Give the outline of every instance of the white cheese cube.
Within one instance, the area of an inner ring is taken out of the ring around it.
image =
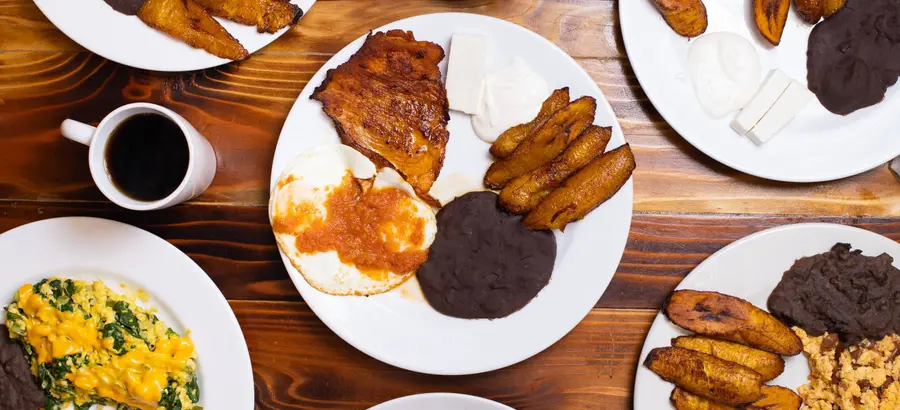
[[[478,35],[460,34],[453,34],[451,42],[446,83],[447,93],[450,109],[470,114],[475,114],[481,102],[482,81],[485,74],[485,64],[488,41],[486,37]]]
[[[807,87],[795,81],[791,81],[791,83],[781,96],[757,124],[747,133],[747,137],[758,145],[766,143],[800,112],[812,99],[814,95]]]
[[[790,85],[791,79],[781,71],[776,69],[772,71],[760,89],[751,101],[736,117],[731,124],[732,128],[741,135],[746,135],[762,118],[769,110],[788,87]]]

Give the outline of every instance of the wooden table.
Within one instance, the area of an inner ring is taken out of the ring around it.
[[[629,66],[618,25],[616,0],[320,0],[293,30],[246,61],[203,71],[175,74],[149,72],[118,65],[85,51],[55,28],[29,0],[0,0],[0,232],[40,219],[72,215],[100,216],[136,225],[165,238],[190,256],[209,274],[231,302],[249,344],[256,384],[257,409],[361,409],[399,396],[434,391],[462,392],[490,398],[520,409],[630,409],[634,375],[643,338],[665,295],[700,261],[732,241],[768,227],[798,222],[825,221],[859,226],[900,239],[900,185],[885,166],[842,181],[819,184],[789,184],[766,181],[736,172],[703,155],[672,131],[647,100]],[[441,11],[480,13],[506,19],[538,32],[571,54],[599,84],[612,105],[636,156],[634,219],[625,254],[611,285],[588,317],[575,330],[552,347],[525,362],[487,374],[463,377],[422,376],[383,364],[350,347],[324,326],[301,300],[282,266],[266,217],[267,186],[275,144],[288,110],[309,79],[330,56],[370,29],[406,17]],[[143,100],[167,106],[187,118],[209,139],[219,155],[219,169],[211,189],[191,203],[160,212],[134,213],[110,205],[90,180],[86,148],[62,138],[57,126],[67,117],[94,124],[118,105]]]

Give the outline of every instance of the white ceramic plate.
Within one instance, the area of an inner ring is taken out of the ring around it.
[[[45,16],[61,31],[74,41],[92,52],[105,58],[128,66],[155,71],[174,72],[197,70],[218,66],[231,61],[214,56],[201,49],[194,48],[181,41],[147,26],[135,16],[126,16],[114,10],[102,0],[33,0]],[[257,33],[255,26],[246,26],[220,18],[216,20],[252,54],[272,42],[286,32],[288,27],[273,34]],[[305,16],[316,0],[290,0],[301,8]]]
[[[314,290],[282,255],[291,278],[307,303],[332,330],[353,346],[377,359],[402,368],[431,374],[469,374],[489,371],[519,362],[547,348],[566,334],[587,315],[605,290],[615,271],[624,249],[632,212],[633,189],[630,180],[617,195],[579,222],[570,225],[564,235],[557,235],[558,250],[555,268],[549,285],[529,304],[519,312],[500,320],[464,320],[444,316],[433,310],[422,297],[414,279],[392,292],[371,297],[335,297]],[[469,14],[445,13],[420,16],[392,23],[376,31],[396,28],[413,31],[416,39],[435,42],[447,50],[453,33],[483,34],[490,39],[488,69],[500,69],[519,55],[554,88],[569,86],[573,98],[587,94],[597,99],[596,124],[614,128],[610,149],[624,144],[624,138],[613,112],[597,85],[577,63],[549,41],[522,27],[497,19]],[[340,51],[313,77],[292,108],[279,139],[273,164],[272,181],[273,185],[285,167],[299,154],[317,145],[340,142],[331,120],[322,112],[320,103],[309,99],[310,94],[324,79],[326,71],[346,61],[365,41],[363,36]],[[468,116],[451,111],[450,137],[443,169],[435,184],[479,186],[490,161],[487,145],[475,136]],[[440,68],[446,69],[446,58]]]
[[[158,307],[159,318],[181,334],[189,329],[198,357],[198,373],[202,406],[208,409],[250,410],[254,408],[254,385],[249,354],[242,332],[228,303],[206,273],[187,256],[167,242],[152,234],[129,225],[103,219],[73,217],[46,220],[25,225],[0,235],[0,258],[3,262],[4,274],[0,275],[0,304],[4,307],[10,303],[14,294],[22,284],[37,282],[50,275],[89,281],[102,280],[115,292],[122,293],[144,288],[152,297],[144,306]]]
[[[619,3],[620,22],[628,56],[643,90],[664,119],[685,139],[704,153],[730,167],[749,174],[768,179],[792,182],[817,182],[837,179],[861,173],[888,161],[900,153],[900,141],[893,131],[900,125],[898,87],[891,87],[882,103],[858,111],[846,117],[830,113],[815,99],[774,138],[761,147],[733,131],[729,125],[735,114],[716,120],[708,116],[699,104],[686,73],[686,57],[689,46],[688,40],[676,34],[664,21],[650,0],[630,0]],[[807,84],[806,54],[808,37],[813,27],[801,21],[792,8],[780,46],[772,47],[758,34],[752,19],[749,1],[705,0],[709,21],[707,33],[729,31],[742,35],[757,47],[765,74],[777,67],[802,84]]]
[[[473,396],[449,393],[431,393],[403,397],[386,402],[371,408],[368,410],[515,410],[510,407],[504,405],[493,401]]]
[[[773,228],[748,236],[729,245],[712,255],[692,271],[677,288],[720,292],[747,300],[765,310],[768,296],[780,281],[784,272],[788,270],[798,258],[828,252],[835,243],[850,243],[854,249],[861,249],[864,255],[875,256],[885,253],[900,259],[900,244],[875,233],[857,228],[840,225],[815,223],[790,225]],[[673,408],[669,401],[669,396],[674,387],[643,366],[643,362],[652,348],[669,346],[672,338],[690,333],[672,324],[661,312],[656,318],[646,338],[636,374],[634,405],[634,410],[657,410]],[[809,370],[803,354],[786,359],[785,373],[769,383],[795,389],[806,382]]]

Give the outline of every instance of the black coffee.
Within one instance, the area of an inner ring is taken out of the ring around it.
[[[163,199],[175,191],[185,178],[189,161],[189,150],[185,136],[177,124],[165,116],[153,113],[134,115],[120,123],[110,136],[105,149],[105,162],[113,184],[122,192],[130,198],[141,201],[155,201]]]

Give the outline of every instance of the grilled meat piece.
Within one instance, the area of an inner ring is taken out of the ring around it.
[[[443,164],[448,138],[449,105],[438,64],[444,57],[444,50],[435,43],[416,41],[412,32],[392,30],[369,35],[360,50],[346,62],[328,71],[326,79],[314,92],[310,98],[322,102],[324,111],[333,121],[343,143],[356,149],[380,167],[391,167],[399,172],[423,199],[430,199],[428,192],[439,174]]]

